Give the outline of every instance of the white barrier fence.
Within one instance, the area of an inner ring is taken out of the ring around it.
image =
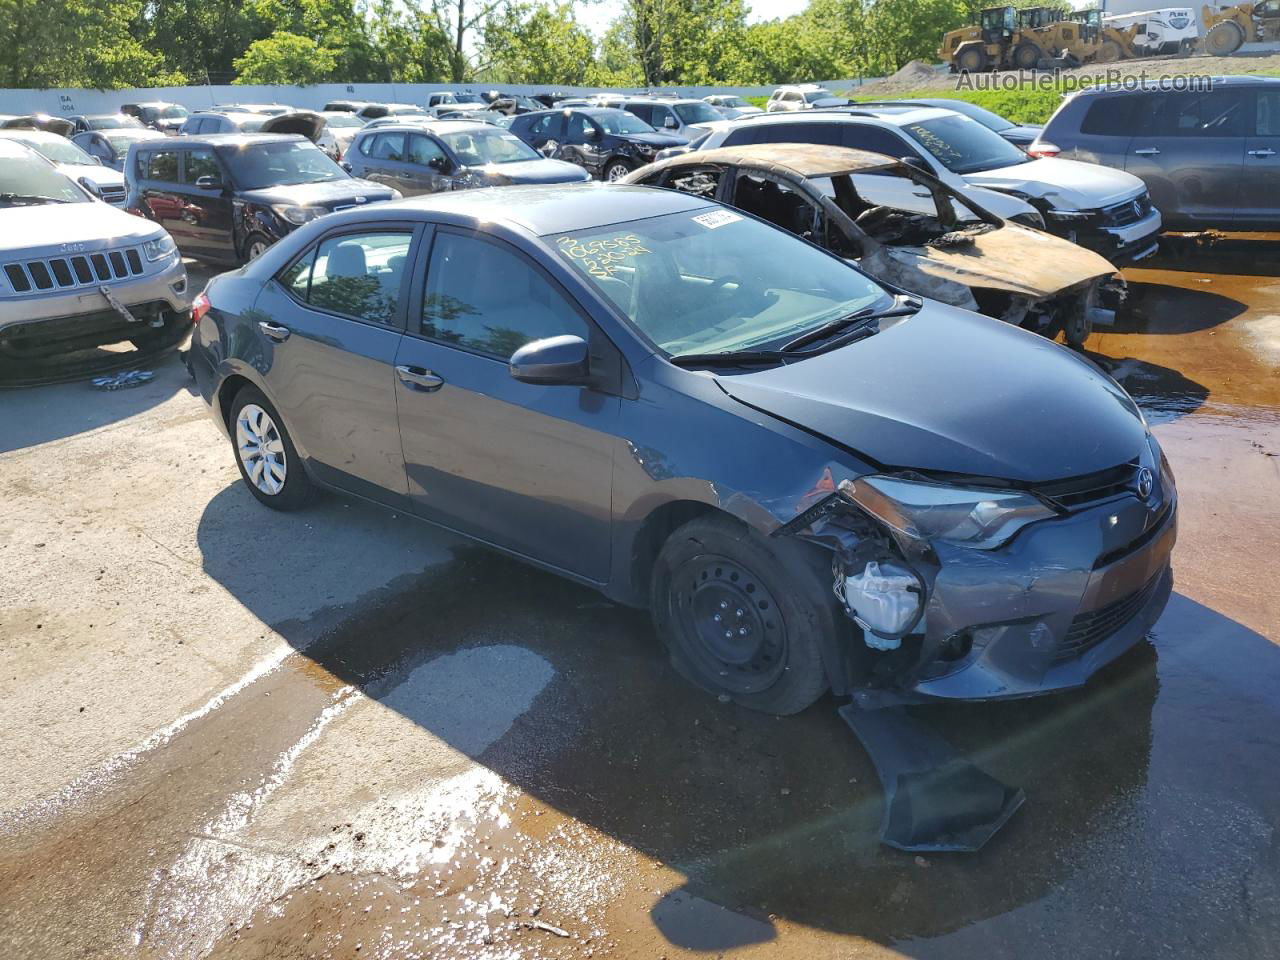
[[[549,85],[485,84],[454,85],[446,84],[322,84],[311,86],[262,85],[217,85],[150,88],[130,88],[106,91],[86,89],[0,89],[0,115],[23,115],[38,113],[67,115],[115,112],[121,104],[160,100],[179,103],[193,111],[231,103],[284,103],[304,109],[319,109],[331,100],[348,99],[381,102],[425,104],[428,94],[443,90],[463,90],[477,93],[491,89],[524,94],[559,92],[567,95],[593,93],[600,89]],[[698,87],[663,88],[649,92],[639,88],[609,88],[618,93],[676,93],[700,98],[715,93],[749,96],[768,96],[776,87]],[[819,82],[835,91],[851,89],[874,78],[854,78]]]

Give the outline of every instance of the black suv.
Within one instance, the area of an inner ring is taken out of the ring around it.
[[[1038,139],[1027,149],[1032,156],[1074,159],[1121,169],[1143,179],[1168,228],[1182,230],[1275,231],[1280,224],[1280,84],[1280,78],[1238,77],[1215,78],[1206,89],[1089,88],[1068,97],[1053,115]]]
[[[510,123],[510,130],[546,157],[569,161],[582,167],[595,177],[611,181],[620,180],[633,170],[652,161],[659,150],[687,144],[689,140],[680,136],[658,132],[651,126],[625,110],[584,108],[531,112],[515,117]]]
[[[252,260],[273,243],[302,224],[330,212],[401,196],[392,189],[352,177],[306,138],[296,135],[223,134],[137,142],[130,147],[125,167],[128,210],[158,222],[167,229],[184,255],[215,262],[237,264]]]

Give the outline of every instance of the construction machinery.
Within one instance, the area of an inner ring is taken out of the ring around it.
[[[1206,53],[1216,56],[1226,56],[1235,52],[1246,42],[1280,40],[1280,0],[1261,0],[1257,3],[1244,3],[1226,7],[1216,8],[1206,5],[1201,8],[1201,24],[1204,29],[1203,48]]]
[[[1137,27],[1122,30],[1104,25],[1099,10],[1078,11],[1064,18],[1060,10],[1048,7],[1033,7],[1019,11],[1012,7],[995,7],[981,11],[978,24],[956,29],[943,36],[939,57],[949,63],[953,72],[975,72],[990,70],[1077,66],[1092,62],[1107,63],[1138,56]],[[1268,3],[1280,3],[1280,0],[1262,0]]]

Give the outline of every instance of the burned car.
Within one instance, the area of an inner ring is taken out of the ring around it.
[[[197,301],[190,367],[250,494],[270,508],[299,509],[319,486],[349,492],[467,536],[601,591],[616,602],[649,608],[676,667],[697,686],[750,708],[787,715],[807,708],[829,689],[864,706],[1023,697],[1076,687],[1142,639],[1169,599],[1177,510],[1173,476],[1139,409],[1121,387],[1085,357],[1015,327],[889,288],[839,257],[746,213],[689,193],[627,186],[580,184],[500,187],[438,194],[333,213],[298,228],[241,270],[215,277]]]
[[[626,183],[666,187],[725,202],[777,225],[853,261],[871,275],[915,293],[988,315],[1054,338],[1061,331],[1069,345],[1080,346],[1088,336],[1095,320],[1110,321],[1124,291],[1114,265],[1099,255],[1053,235],[999,218],[920,168],[885,155],[841,147],[793,143],[779,143],[722,148],[682,155],[646,166],[626,177]],[[931,211],[898,209],[880,202],[906,189],[919,201],[931,197]]]

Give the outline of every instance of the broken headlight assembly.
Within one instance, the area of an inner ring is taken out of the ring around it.
[[[841,482],[839,489],[841,495],[890,528],[908,538],[925,543],[943,542],[983,550],[995,549],[1006,543],[1025,525],[1056,516],[1055,512],[1035,496],[1019,491],[958,487],[878,475]]]

